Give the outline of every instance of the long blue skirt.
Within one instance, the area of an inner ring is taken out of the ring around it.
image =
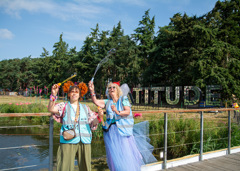
[[[109,132],[104,132],[104,141],[106,150],[107,160],[108,166],[111,171],[140,171],[141,169],[141,165],[143,165],[149,162],[144,157],[144,155],[148,154],[148,159],[151,155],[155,160],[152,161],[156,161],[151,152],[151,149],[149,152],[149,145],[152,147],[146,140],[147,140],[139,130],[138,131],[134,131],[134,136],[121,136],[118,131],[116,124],[112,124],[108,131]],[[138,138],[146,142],[137,143],[136,141]],[[138,144],[142,144],[140,146],[136,145]],[[142,124],[146,124],[144,121]],[[143,126],[137,125],[141,127]],[[135,140],[135,136],[137,137]]]

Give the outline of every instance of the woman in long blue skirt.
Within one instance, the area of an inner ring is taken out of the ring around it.
[[[149,139],[146,134],[148,127],[148,122],[142,122],[134,125],[134,121],[128,98],[122,93],[119,82],[109,83],[107,89],[107,94],[110,99],[101,100],[97,100],[94,91],[94,87],[93,82],[89,81],[89,88],[91,95],[94,104],[98,106],[99,115],[99,119],[102,123],[102,127],[104,132],[104,141],[106,150],[107,160],[108,166],[111,171],[140,171],[142,165],[148,163],[157,161],[152,154],[153,147],[149,143]],[[106,122],[104,122],[103,116],[103,112],[102,108],[106,108]],[[142,142],[135,142],[140,141]]]

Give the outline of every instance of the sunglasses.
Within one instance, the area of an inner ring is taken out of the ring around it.
[[[109,91],[111,89],[115,89],[117,87],[114,86],[110,87],[112,86],[108,87]]]

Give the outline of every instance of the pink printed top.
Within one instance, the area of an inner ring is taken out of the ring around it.
[[[98,113],[91,111],[89,107],[86,105],[88,112],[88,122],[90,126],[91,130],[96,130],[98,125],[98,118],[97,120]],[[57,104],[56,105],[57,109],[59,113],[59,115],[57,114],[53,114],[53,116],[54,120],[60,123],[62,123],[62,118],[64,117],[64,113],[65,109],[67,103],[62,102]]]

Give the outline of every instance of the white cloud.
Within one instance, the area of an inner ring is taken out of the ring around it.
[[[0,39],[12,39],[14,36],[14,34],[10,31],[7,29],[0,29]]]
[[[48,1],[41,1],[23,0],[14,0],[10,1],[6,0],[1,0],[0,3],[0,7],[4,8],[5,13],[9,14],[10,15],[14,16],[18,18],[21,18],[20,13],[21,11],[36,12],[49,10],[53,8],[53,4]]]
[[[102,14],[106,14],[111,16],[111,12],[115,12],[107,5],[113,5],[126,4],[130,6],[147,6],[147,0],[74,0],[70,1],[48,0],[43,0],[39,1],[33,0],[0,0],[0,9],[2,8],[4,12],[10,15],[20,19],[22,12],[26,11],[30,13],[44,13],[59,19],[64,20],[75,20],[79,21],[78,19],[82,20],[86,20],[92,18],[98,18],[102,16]]]
[[[16,17],[17,18],[21,18],[21,13],[22,11],[26,11],[32,13],[43,13],[48,14],[54,17],[59,18],[62,20],[70,20],[79,18],[84,19],[90,18],[97,17],[102,13],[106,13],[109,12],[108,10],[98,5],[98,4],[94,5],[90,4],[87,2],[82,1],[76,2],[70,2],[66,1],[62,2],[50,0],[43,0],[39,1],[33,0],[1,0],[0,3],[0,8],[3,8],[5,13]]]
[[[149,0],[75,0],[75,2],[84,2],[82,1],[89,3],[108,4],[121,4],[121,3],[132,5],[143,6],[147,4]]]

